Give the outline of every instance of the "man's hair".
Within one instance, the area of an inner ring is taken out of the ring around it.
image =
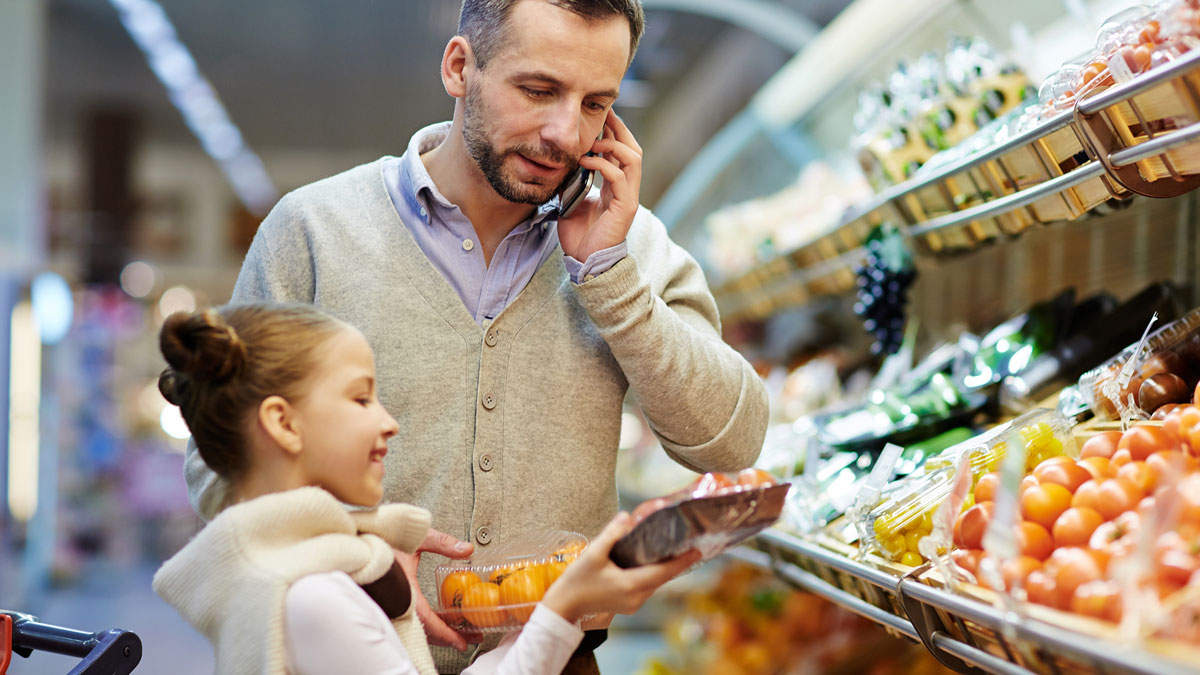
[[[458,34],[467,38],[475,57],[477,66],[482,70],[508,39],[509,26],[508,20],[512,7],[524,0],[463,0],[458,27]],[[629,58],[631,62],[645,28],[645,17],[641,0],[542,0],[593,21],[619,16],[623,17],[629,22],[631,38]]]

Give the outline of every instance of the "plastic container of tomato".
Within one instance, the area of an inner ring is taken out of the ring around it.
[[[535,607],[550,586],[587,545],[588,539],[580,533],[554,530],[528,533],[510,539],[471,559],[451,561],[436,568],[438,604],[434,611],[451,627],[462,633],[475,634],[504,633],[518,630],[527,622]]]

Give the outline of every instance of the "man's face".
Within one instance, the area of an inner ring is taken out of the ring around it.
[[[509,17],[509,37],[493,54],[484,70],[473,69],[463,101],[464,137],[469,153],[493,189],[507,201],[539,205],[552,199],[578,166],[578,159],[589,150],[600,133],[629,61],[630,30],[627,20],[620,16],[589,22],[580,16],[540,0],[524,0],[514,6]]]

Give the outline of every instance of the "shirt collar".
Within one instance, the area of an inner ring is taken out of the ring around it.
[[[411,138],[401,162],[403,174],[406,178],[408,196],[422,201],[430,208],[458,209],[457,205],[450,202],[438,189],[420,158],[422,154],[440,145],[451,130],[451,122],[447,121],[430,125],[419,130]],[[556,194],[551,200],[539,206],[527,223],[527,227],[538,225],[548,225],[550,221],[557,221],[561,198]]]

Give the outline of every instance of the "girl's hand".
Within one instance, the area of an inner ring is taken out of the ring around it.
[[[640,183],[642,168],[642,149],[631,132],[615,113],[610,110],[604,124],[603,137],[593,143],[592,150],[597,156],[585,156],[580,159],[580,167],[598,172],[603,178],[603,184],[599,192],[599,198],[586,197],[569,219],[559,219],[557,227],[563,252],[583,263],[592,253],[617,245],[625,240],[639,206]]]
[[[549,589],[543,599],[543,604],[567,620],[575,623],[588,614],[620,613],[629,614],[635,613],[660,586],[701,560],[702,556],[699,551],[691,551],[669,561],[627,569],[619,568],[609,557],[613,545],[633,527],[633,521],[627,513],[618,514],[588,546],[578,558],[568,566],[561,576]]]

